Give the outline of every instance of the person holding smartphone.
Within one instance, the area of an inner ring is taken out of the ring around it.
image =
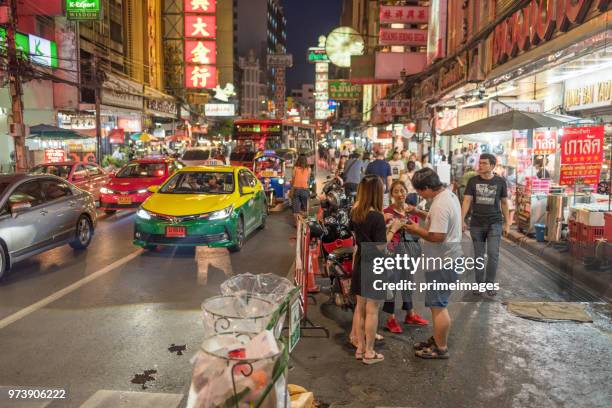
[[[406,201],[408,189],[405,183],[400,180],[396,180],[391,184],[390,191],[392,203],[384,211],[385,220],[389,225],[395,220],[400,220],[403,225],[409,222],[418,222],[418,217],[412,216],[408,213],[408,208]],[[408,233],[403,229],[395,233],[389,244],[389,250],[395,253],[407,253],[416,256],[420,256],[420,246],[418,243],[418,237],[413,236]],[[411,293],[406,290],[401,290],[402,302],[402,310],[406,311],[406,315],[404,320],[404,324],[426,326],[428,321],[415,312],[413,308]],[[385,301],[383,307],[383,311],[389,315],[384,327],[392,333],[402,333],[403,331],[395,316],[395,292],[392,300]],[[411,277],[409,271],[405,271],[397,278],[409,280]]]

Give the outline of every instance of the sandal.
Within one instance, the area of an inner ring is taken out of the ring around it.
[[[448,348],[443,350],[433,345],[432,347],[416,350],[415,353],[416,356],[425,359],[448,359],[450,356]]]
[[[355,352],[355,359],[358,360],[363,360],[364,356],[365,356],[365,352]]]
[[[414,348],[415,350],[419,350],[432,347],[432,346],[436,346],[435,340],[433,336],[432,336],[424,342],[418,342],[414,344]]]
[[[385,338],[381,335],[377,333],[376,333],[375,337],[375,341],[383,341],[384,339]]]
[[[364,352],[364,358],[363,356],[362,362],[367,365],[372,365],[384,361],[384,357],[382,354],[378,353],[375,352],[373,357],[366,357]]]

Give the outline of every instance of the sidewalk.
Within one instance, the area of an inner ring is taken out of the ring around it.
[[[612,286],[612,266],[605,269],[588,269],[583,262],[576,259],[570,254],[568,245],[559,245],[557,249],[551,242],[539,242],[515,230],[511,230],[508,239],[520,247],[551,264],[568,278],[573,281],[577,281],[583,284],[593,291],[597,296],[610,301],[612,297],[611,284]]]
[[[415,357],[412,346],[415,341],[423,340],[430,336],[432,327],[404,327],[404,333],[397,335],[382,330],[383,314],[380,325],[385,339],[377,348],[387,360],[374,366],[365,366],[354,359],[352,349],[347,345],[352,313],[328,303],[327,278],[318,279],[324,290],[315,296],[318,304],[309,304],[309,317],[313,322],[330,330],[330,339],[323,337],[320,331],[303,331],[300,342],[292,354],[289,376],[291,383],[302,385],[314,393],[321,407],[371,408],[376,407],[487,407],[608,407],[610,399],[609,379],[612,375],[612,309],[608,303],[598,303],[594,297],[583,294],[594,322],[581,324],[570,322],[543,323],[519,318],[507,312],[502,300],[522,298],[557,301],[571,299],[572,295],[563,292],[563,286],[545,271],[551,266],[541,263],[523,249],[504,241],[499,273],[503,287],[496,299],[482,298],[476,301],[465,298],[452,302],[449,311],[453,320],[449,344],[451,355],[449,360],[426,361]],[[425,318],[430,319],[430,314],[419,300],[414,306]]]

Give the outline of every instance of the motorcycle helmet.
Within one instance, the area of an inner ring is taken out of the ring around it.
[[[310,232],[310,237],[316,239],[318,239],[324,236],[327,232],[326,228],[316,221],[309,221],[308,225]]]

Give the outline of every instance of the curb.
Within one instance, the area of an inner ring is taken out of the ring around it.
[[[550,246],[550,243],[541,243],[516,231],[511,231],[506,238],[513,243],[554,266],[556,271],[560,272],[562,277],[577,281],[584,285],[599,297],[610,300],[610,296],[609,289],[612,282],[608,272],[587,269],[583,263],[575,258],[568,251],[560,251]]]

